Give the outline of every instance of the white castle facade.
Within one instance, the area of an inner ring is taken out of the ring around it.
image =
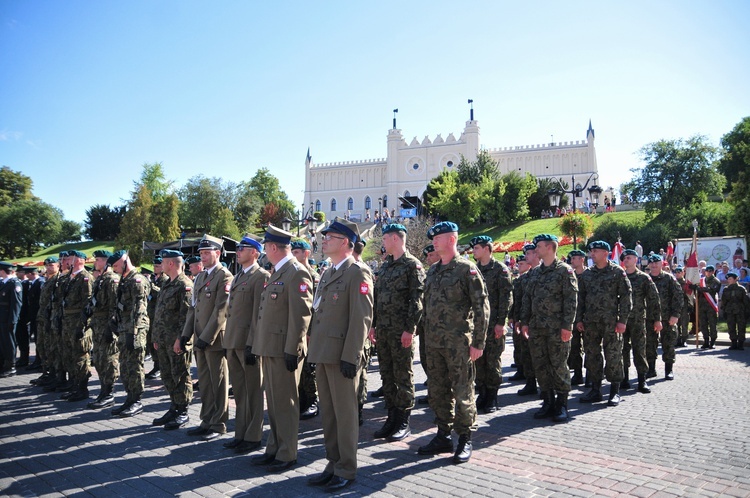
[[[415,137],[409,144],[405,140],[400,129],[396,129],[394,119],[394,128],[389,130],[387,138],[387,154],[386,158],[331,163],[315,164],[308,153],[305,168],[305,205],[326,213],[326,219],[348,216],[355,221],[365,221],[368,215],[372,218],[376,210],[395,209],[398,214],[402,208],[416,207],[416,199],[421,199],[430,180],[444,170],[457,167],[463,155],[468,161],[475,161],[480,148],[480,129],[476,120],[469,120],[459,138],[451,134],[444,138],[439,134],[432,140],[426,136],[421,142]],[[553,177],[562,179],[570,184],[571,177],[575,177],[577,185],[583,186],[592,174],[598,173],[594,132],[590,121],[585,140],[487,149],[502,174],[515,171],[524,176],[527,172],[538,178]],[[589,195],[585,189],[576,201],[580,207]]]

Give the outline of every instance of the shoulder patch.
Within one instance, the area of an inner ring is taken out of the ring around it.
[[[22,286],[20,285],[16,285],[15,288],[15,292],[19,293],[22,292]]]
[[[574,269],[571,267],[572,268],[568,268],[567,271],[568,274],[572,274],[574,273]]]
[[[369,290],[369,284],[366,282],[362,282],[360,285],[360,294],[364,294],[362,295],[368,294]]]
[[[185,291],[192,291],[192,287],[185,287]]]
[[[229,283],[227,283],[224,288],[224,291],[228,293],[230,292],[231,284]]]
[[[308,285],[306,283],[302,283],[299,285],[299,289],[300,293],[307,293],[308,289]]]
[[[140,278],[136,278],[135,281],[136,283],[140,283],[141,281],[141,279]]]
[[[469,269],[469,273],[472,275],[477,275],[477,269],[473,267]]]

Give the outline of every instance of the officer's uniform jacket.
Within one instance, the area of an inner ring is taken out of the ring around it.
[[[233,278],[229,270],[218,262],[210,274],[205,269],[194,279],[192,306],[188,311],[182,335],[191,339],[194,335],[210,345],[205,350],[214,351],[223,350],[223,338],[226,320],[226,311],[228,296]]]
[[[9,277],[4,283],[0,284],[0,325],[5,330],[12,331],[19,319],[22,305],[22,296],[23,292],[22,283],[15,277]]]
[[[266,280],[270,275],[267,271],[261,268],[256,261],[247,271],[241,270],[233,279],[228,301],[226,326],[224,338],[224,349],[243,349],[247,346],[252,346],[256,328],[261,296]]]

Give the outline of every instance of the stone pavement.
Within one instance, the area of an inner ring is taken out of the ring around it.
[[[619,407],[608,408],[604,402],[589,406],[570,399],[571,421],[561,426],[531,418],[540,401],[515,395],[520,383],[505,383],[500,392],[501,410],[494,415],[480,415],[473,458],[467,465],[451,465],[449,456],[419,457],[415,449],[429,441],[435,432],[430,410],[419,404],[412,417],[413,436],[401,443],[373,442],[370,437],[386,418],[382,400],[369,401],[365,409],[365,423],[360,432],[359,471],[357,481],[344,493],[353,496],[639,496],[750,496],[750,434],[748,393],[750,351],[729,351],[724,347],[704,352],[693,347],[679,349],[674,382],[663,381],[663,363],[658,362],[659,379],[652,383],[653,392],[647,396],[627,390]],[[30,373],[0,380],[0,494],[11,496],[264,496],[318,496],[324,493],[305,484],[308,477],[322,471],[325,465],[320,417],[301,422],[299,465],[284,473],[270,476],[249,463],[250,455],[237,456],[222,447],[224,438],[207,443],[187,436],[186,429],[168,432],[149,424],[169,407],[160,381],[147,381],[144,413],[131,419],[110,418],[109,413],[85,410],[85,402],[69,403],[29,385]],[[376,361],[370,368],[370,391],[380,386]],[[198,422],[200,399],[196,399],[190,410],[192,425]],[[414,366],[421,394],[425,394],[423,370]],[[505,366],[512,360],[512,343],[503,356]],[[575,388],[572,394],[577,399],[583,391]],[[98,385],[95,375],[89,385]]]

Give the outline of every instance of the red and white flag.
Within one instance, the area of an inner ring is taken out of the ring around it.
[[[622,254],[625,249],[625,247],[619,239],[614,245],[612,252],[612,260],[618,264],[624,266],[620,258]]]
[[[697,230],[694,230],[693,238],[691,247],[691,251],[686,263],[685,272],[685,279],[687,283],[685,290],[689,297],[692,304],[695,298],[693,292],[689,287],[690,284],[699,284],[702,280],[698,264],[697,249]]]

